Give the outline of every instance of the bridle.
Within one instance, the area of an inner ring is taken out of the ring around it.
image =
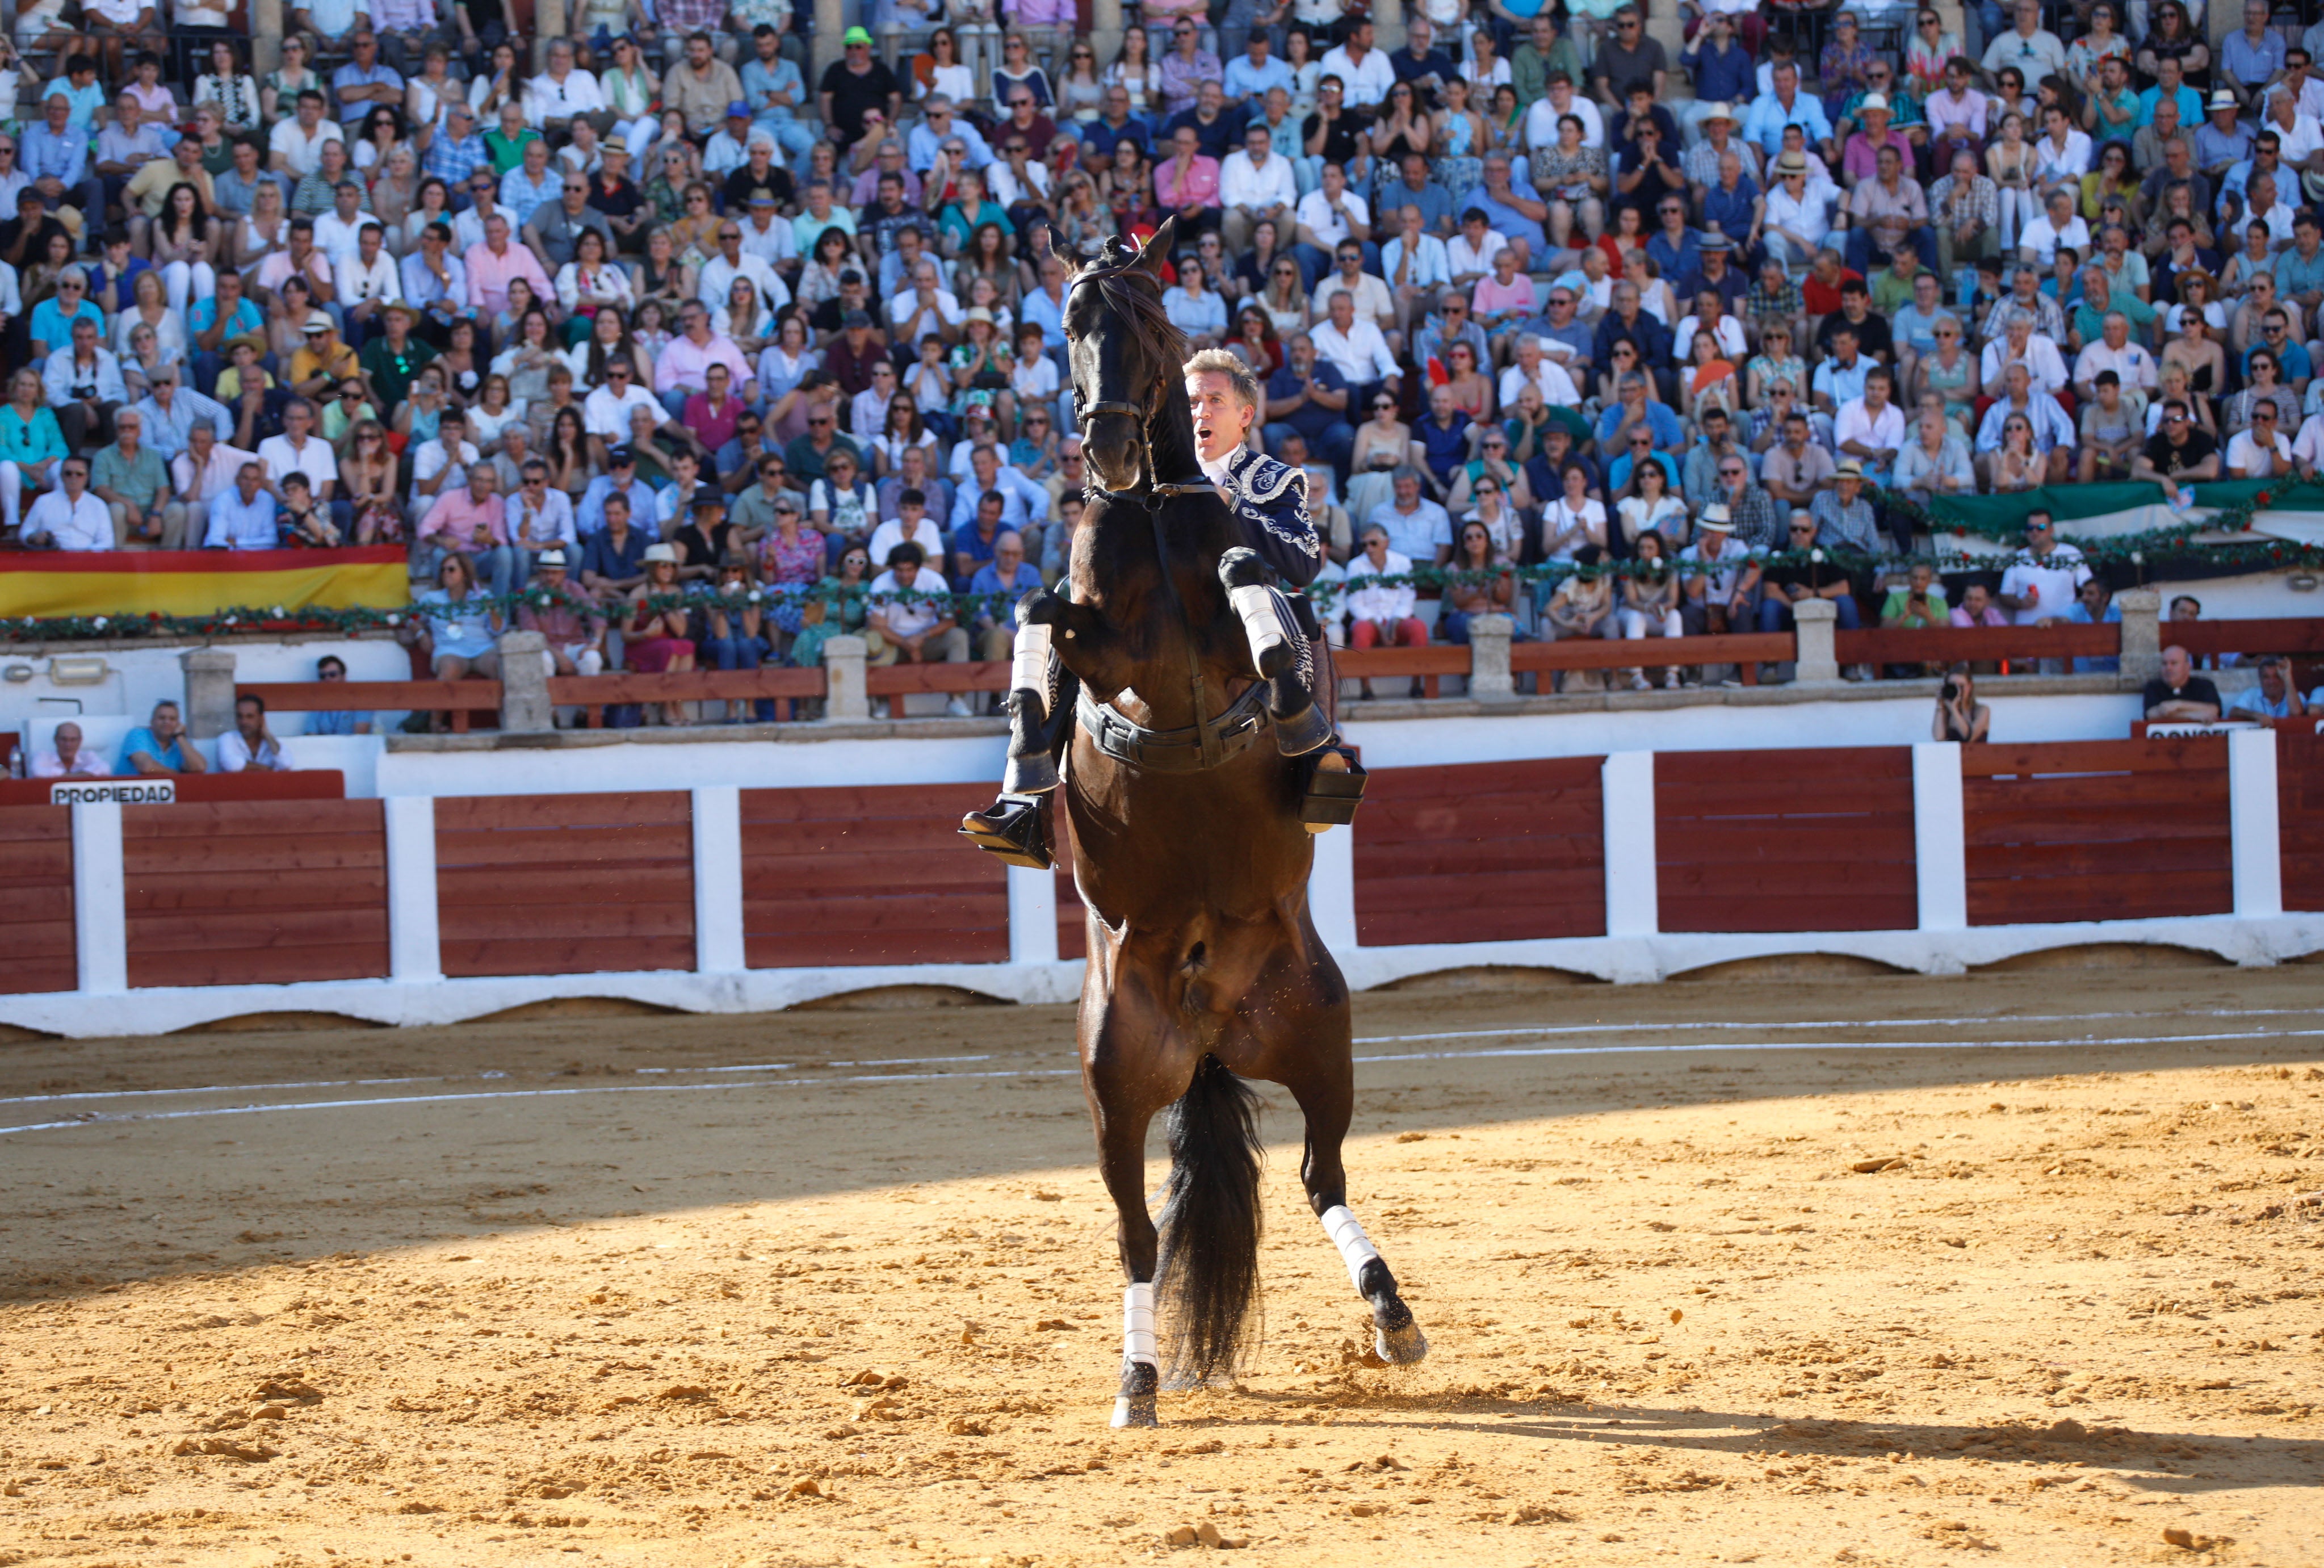
[[[1156,732],[1135,724],[1109,704],[1094,703],[1085,686],[1079,691],[1075,716],[1101,751],[1129,765],[1158,771],[1185,772],[1211,770],[1247,748],[1266,729],[1266,683],[1254,683],[1218,715],[1210,714],[1205,678],[1191,621],[1176,588],[1159,502],[1182,495],[1216,493],[1209,479],[1199,475],[1189,481],[1156,483],[1148,426],[1171,383],[1167,376],[1157,377],[1144,403],[1118,401],[1097,401],[1075,411],[1085,436],[1090,420],[1107,416],[1132,419],[1139,448],[1140,486],[1126,492],[1101,488],[1091,466],[1084,493],[1086,499],[1137,507],[1148,513],[1157,558],[1163,598],[1168,612],[1186,629],[1185,651],[1194,725],[1180,729]],[[1084,272],[1075,278],[1073,286],[1122,275],[1136,269],[1125,264]]]
[[[1119,401],[1097,401],[1075,410],[1075,420],[1087,442],[1089,422],[1102,417],[1122,417],[1134,421],[1141,475],[1139,486],[1128,491],[1107,490],[1098,484],[1093,466],[1085,463],[1084,499],[1093,503],[1101,500],[1153,510],[1155,502],[1180,495],[1210,492],[1212,485],[1207,478],[1198,475],[1191,480],[1157,483],[1148,426],[1169,384],[1167,378],[1157,378],[1144,403]],[[1085,271],[1076,275],[1068,291],[1087,283],[1124,276],[1139,270],[1133,263]]]

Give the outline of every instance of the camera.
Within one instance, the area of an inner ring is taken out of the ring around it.
[[[1960,683],[1956,678],[1948,676],[1944,680],[1941,688],[1941,700],[1949,704],[1959,700],[1960,694]]]

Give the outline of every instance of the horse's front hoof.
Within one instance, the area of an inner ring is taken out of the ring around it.
[[[1111,1423],[1112,1428],[1158,1427],[1157,1399],[1158,1370],[1152,1363],[1126,1360]]]
[[[1376,1340],[1375,1350],[1379,1359],[1392,1365],[1406,1366],[1418,1363],[1426,1356],[1429,1347],[1410,1310],[1398,1296],[1391,1295],[1375,1306]]]

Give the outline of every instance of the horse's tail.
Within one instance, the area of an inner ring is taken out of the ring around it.
[[[1259,1293],[1259,1094],[1213,1055],[1204,1055],[1187,1089],[1168,1112],[1167,1135],[1173,1163],[1163,1217],[1157,1288],[1168,1325],[1168,1374],[1176,1385],[1234,1369]]]

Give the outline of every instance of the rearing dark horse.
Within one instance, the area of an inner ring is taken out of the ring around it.
[[[1236,523],[1201,472],[1181,367],[1186,345],[1162,309],[1159,268],[1175,232],[1170,222],[1143,249],[1077,272],[1064,318],[1093,498],[1072,547],[1069,594],[1029,596],[1019,615],[1080,684],[1060,785],[1087,922],[1089,960],[1078,1024],[1084,1075],[1126,1273],[1124,1360],[1113,1425],[1154,1425],[1160,1372],[1154,1304],[1162,1298],[1173,1382],[1194,1381],[1235,1366],[1258,1293],[1259,1099],[1244,1079],[1266,1079],[1288,1088],[1306,1121],[1303,1176],[1309,1200],[1373,1311],[1379,1353],[1393,1363],[1417,1362],[1427,1346],[1384,1262],[1347,1206],[1342,1152],[1353,1098],[1349,992],[1306,906],[1313,844],[1301,810],[1323,734],[1274,679],[1290,660],[1253,630],[1248,550],[1235,551]],[[1067,706],[1056,680],[1029,678],[1020,659],[1011,789],[1039,790],[1050,744],[1044,702]],[[1158,1231],[1142,1183],[1148,1124],[1166,1109],[1173,1169]]]

